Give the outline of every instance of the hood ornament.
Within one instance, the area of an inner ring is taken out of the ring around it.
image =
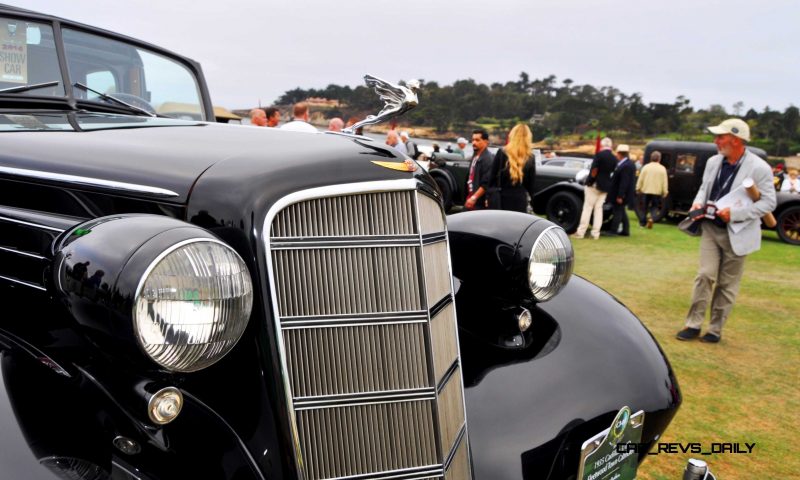
[[[399,116],[418,105],[417,91],[419,90],[420,84],[418,80],[409,80],[405,86],[401,85],[396,85],[371,75],[365,75],[364,79],[367,86],[373,88],[380,98],[384,103],[383,109],[376,115],[371,115],[347,128],[343,129],[343,133],[354,134],[358,128],[383,122],[391,118]]]

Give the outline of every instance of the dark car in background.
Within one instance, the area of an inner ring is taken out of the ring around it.
[[[591,159],[576,157],[558,157],[544,160],[537,156],[536,174],[532,199],[531,211],[543,215],[569,232],[575,231],[579,220],[583,198],[583,183],[588,175]],[[443,195],[446,212],[455,206],[462,206],[466,199],[467,180],[469,175],[470,161],[457,154],[441,153],[432,153],[430,173],[437,183]]]
[[[669,215],[681,217],[687,215],[701,184],[707,160],[718,153],[715,143],[680,141],[654,140],[645,145],[644,162],[648,163],[652,151],[659,151],[662,155],[661,164],[667,168],[669,193],[654,221],[658,221]],[[800,196],[778,191],[776,208],[773,214],[778,222],[775,229],[782,241],[795,245],[800,245]],[[766,161],[767,154],[763,149],[748,146],[747,149]],[[643,208],[638,204],[637,209]],[[641,210],[636,213],[641,215]]]
[[[648,143],[645,148],[643,163],[648,163],[652,151],[658,151],[662,153],[661,164],[667,169],[669,194],[664,202],[658,216],[653,221],[658,221],[670,214],[681,216],[688,214],[696,194],[699,189],[707,160],[718,153],[715,143],[679,141],[655,140]],[[749,150],[763,159],[768,159],[765,150],[747,146]]]
[[[547,220],[515,212],[467,212],[445,217],[442,194],[434,178],[391,148],[363,136],[259,129],[213,123],[213,108],[199,64],[161,48],[108,31],[25,10],[0,6],[0,43],[16,52],[7,76],[0,76],[0,447],[0,477],[12,479],[380,479],[573,479],[583,467],[594,468],[595,439],[620,430],[645,446],[622,462],[634,471],[666,429],[682,401],[677,381],[657,341],[631,311],[593,283],[572,274],[575,254],[564,230]],[[198,113],[202,120],[183,120],[164,116],[173,111]]]

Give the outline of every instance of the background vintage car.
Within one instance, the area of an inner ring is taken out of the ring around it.
[[[25,78],[6,79],[0,86],[0,343],[0,467],[3,478],[48,479],[52,478],[367,479],[569,479],[577,474],[583,442],[608,428],[623,406],[645,414],[641,441],[649,447],[660,438],[682,401],[677,381],[659,345],[633,313],[590,281],[571,275],[574,256],[565,231],[546,220],[514,212],[471,212],[445,217],[436,180],[383,144],[356,135],[292,132],[211,123],[214,110],[198,63],[143,42],[62,19],[0,6],[0,31],[13,31],[26,54]],[[203,120],[191,121],[167,118],[169,102],[194,103]],[[154,67],[192,90],[172,89],[149,74]]]
[[[643,159],[648,162],[652,151],[659,151],[662,155],[661,163],[667,168],[670,193],[654,221],[659,221],[670,214],[681,218],[687,214],[699,189],[707,160],[718,153],[716,145],[712,143],[657,140],[647,143]],[[777,221],[775,229],[782,241],[795,245],[800,245],[800,196],[778,192],[776,209],[773,213]],[[746,147],[761,158],[767,160],[767,153],[758,147]]]
[[[549,220],[561,226],[568,232],[574,231],[579,220],[583,196],[583,183],[586,177],[591,159],[576,157],[559,157],[545,160],[538,157],[531,210],[537,213],[546,215]],[[466,198],[466,186],[470,165],[470,161],[457,154],[441,153],[433,153],[431,159],[431,175],[436,181],[442,193],[447,212],[454,206],[462,206]]]

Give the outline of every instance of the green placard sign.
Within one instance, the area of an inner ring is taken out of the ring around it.
[[[632,415],[630,408],[625,406],[618,413],[611,426],[583,443],[581,453],[581,460],[578,479],[583,480],[632,480],[636,478],[638,462],[638,456],[634,449],[618,449],[616,445],[631,443],[640,444],[644,419],[644,411],[639,411]]]

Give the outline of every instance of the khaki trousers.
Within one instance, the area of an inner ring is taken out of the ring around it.
[[[700,247],[699,271],[695,280],[691,304],[687,317],[685,326],[699,329],[703,323],[707,305],[711,300],[711,318],[708,332],[721,336],[722,328],[733,307],[739,288],[746,256],[739,256],[734,253],[731,246],[727,228],[720,228],[705,220],[701,226],[702,232]]]
[[[599,238],[603,219],[603,207],[607,194],[592,186],[586,186],[584,190],[584,202],[578,229],[576,232],[576,237],[584,237],[589,224],[590,217],[593,212],[592,229],[591,233],[594,238]]]

